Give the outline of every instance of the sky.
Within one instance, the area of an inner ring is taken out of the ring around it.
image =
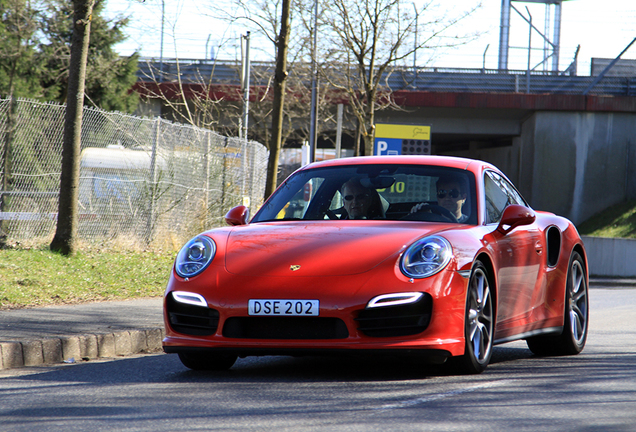
[[[138,50],[143,57],[159,58],[162,51],[164,60],[177,57],[184,59],[209,59],[213,48],[215,57],[222,60],[234,60],[240,57],[239,43],[229,44],[223,41],[231,40],[238,41],[247,29],[235,24],[230,26],[211,16],[207,6],[216,0],[164,0],[164,33],[163,52],[161,46],[162,0],[107,0],[105,16],[110,18],[120,15],[130,16],[131,21],[127,31],[130,39],[115,47],[120,54],[129,55]],[[636,0],[564,0],[562,9],[559,70],[564,70],[574,59],[575,52],[580,44],[577,66],[578,75],[590,75],[591,58],[616,58],[636,37]],[[494,69],[498,68],[501,0],[482,0],[482,6],[462,24],[462,28],[470,32],[479,32],[480,36],[472,42],[459,48],[445,50],[437,55],[432,62],[425,64],[425,53],[418,54],[418,66],[482,68]],[[528,55],[529,25],[512,9],[510,34],[509,69],[525,70],[528,65]],[[534,26],[552,38],[553,29],[551,23],[546,33],[546,11],[550,16],[549,23],[554,16],[554,7],[547,8],[544,4],[519,1],[512,1],[513,6],[527,18],[530,12]],[[532,43],[531,66],[537,70],[551,70],[552,65],[539,65],[543,57],[543,41],[537,32],[532,33]],[[447,0],[440,3],[457,10],[469,10],[479,0]],[[623,54],[622,59],[636,59],[636,42],[632,47]]]

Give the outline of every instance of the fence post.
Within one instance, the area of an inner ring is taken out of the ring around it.
[[[249,183],[250,187],[249,193],[250,199],[250,208],[251,214],[255,213],[254,203],[258,202],[259,198],[263,198],[261,193],[261,197],[257,198],[254,193],[255,189],[254,183],[256,175],[256,152],[254,146],[250,144],[250,161],[251,165],[250,170],[250,181]]]
[[[222,170],[221,200],[222,210],[223,212],[226,208],[226,188],[227,156],[227,149],[229,138],[225,135],[223,142]]]
[[[204,196],[205,216],[206,226],[209,221],[209,207],[210,175],[210,158],[211,140],[211,136],[210,132],[206,132],[206,137],[205,164],[205,187]]]
[[[12,155],[11,148],[15,129],[17,105],[17,99],[12,95],[10,95],[9,106],[7,113],[6,131],[4,138],[4,145],[2,157],[2,192],[0,195],[0,212],[4,212],[7,208],[11,180],[12,160]],[[7,223],[3,217],[0,221],[0,246],[4,246],[6,241],[7,233]]]
[[[161,139],[160,130],[161,122],[160,118],[156,118],[156,126],[155,139],[153,140],[150,165],[150,199],[146,225],[145,242],[150,243],[153,236],[153,231],[155,208],[156,189],[157,175],[156,171],[157,159],[157,149]]]

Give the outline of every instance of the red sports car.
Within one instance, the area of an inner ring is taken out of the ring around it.
[[[246,207],[235,207],[225,216],[230,227],[208,230],[189,241],[178,254],[165,293],[165,353],[178,353],[183,364],[191,369],[228,370],[239,357],[259,355],[297,355],[358,353],[420,356],[438,364],[447,360],[463,372],[480,373],[488,366],[494,345],[525,338],[530,349],[538,355],[577,354],[585,347],[588,325],[588,269],[584,245],[571,221],[550,213],[534,211],[502,172],[489,163],[468,159],[433,156],[378,156],[340,159],[311,164],[294,172],[264,204],[250,221]]]

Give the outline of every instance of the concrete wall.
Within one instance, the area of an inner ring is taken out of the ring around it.
[[[480,149],[477,145],[454,155],[485,160],[499,167],[515,184],[534,209],[550,211],[568,218],[577,224],[612,205],[625,200],[636,198],[636,120],[636,114],[609,113],[537,112],[523,120],[520,135],[512,140],[512,146]]]
[[[598,113],[538,112],[525,122],[521,138],[522,158],[520,179],[522,192],[536,209],[548,210],[567,217],[575,223],[581,222],[608,207],[624,200],[634,198],[636,189],[636,166],[634,138],[636,134],[636,114]]]
[[[589,274],[593,276],[626,277],[636,277],[636,260],[633,259],[636,255],[636,239],[616,239],[584,236],[583,239],[588,257]]]

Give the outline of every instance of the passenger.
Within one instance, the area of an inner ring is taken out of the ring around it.
[[[445,176],[439,178],[436,184],[437,190],[437,201],[438,205],[450,211],[455,217],[459,223],[465,223],[468,219],[468,215],[463,214],[462,208],[466,201],[467,197],[466,189],[463,182],[457,176]],[[426,203],[420,203],[411,208],[411,214],[421,210],[425,210]]]
[[[341,191],[342,196],[344,200],[344,207],[347,213],[346,219],[373,219],[382,218],[382,204],[378,193],[375,189],[364,187],[358,178],[352,178],[343,184]]]

